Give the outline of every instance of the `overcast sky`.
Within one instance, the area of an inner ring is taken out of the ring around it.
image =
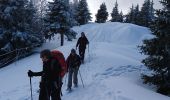
[[[110,12],[111,13],[116,1],[116,0],[87,0],[90,12],[92,13],[93,21],[95,18],[95,14],[96,14],[98,9],[99,9],[100,4],[103,2],[105,2],[106,6],[107,6],[107,10],[108,10],[110,16]],[[144,1],[145,0],[117,0],[118,3],[119,9],[120,12],[122,9],[123,14],[127,14],[127,13],[132,5],[132,4],[137,5],[138,3],[140,7],[141,7]],[[153,0],[154,2],[154,8],[156,9],[161,8],[161,4],[158,2],[161,0]]]

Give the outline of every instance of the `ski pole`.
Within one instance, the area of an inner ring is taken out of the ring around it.
[[[30,84],[31,96],[31,100],[33,100],[32,91],[32,85],[31,76],[30,78]]]
[[[89,43],[88,46],[88,51],[89,61],[90,63],[90,56],[89,47]]]
[[[68,84],[66,82],[67,78],[67,74],[69,73],[66,73],[65,80],[65,82],[63,83]]]
[[[79,73],[81,80],[83,87],[84,89],[84,85],[82,77],[80,71],[79,72]]]
[[[88,53],[89,51],[89,43],[88,45]]]

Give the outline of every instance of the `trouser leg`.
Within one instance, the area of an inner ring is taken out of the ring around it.
[[[72,84],[72,77],[73,71],[70,67],[68,77],[68,88],[71,88]]]
[[[61,94],[60,96],[61,92],[61,87],[57,87],[56,89],[56,87],[52,87],[51,98],[51,100],[61,100]]]
[[[82,63],[84,62],[85,49],[86,48],[79,48],[79,53]]]
[[[73,77],[73,82],[76,87],[78,84],[78,72],[79,68],[75,68],[74,70]]]
[[[82,52],[82,61],[84,62],[85,53],[85,49],[83,49]]]
[[[48,88],[45,84],[41,83],[40,82],[40,87],[39,100],[50,100],[50,92]]]

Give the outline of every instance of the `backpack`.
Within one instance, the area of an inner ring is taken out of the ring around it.
[[[51,50],[51,53],[54,58],[54,59],[58,60],[61,66],[61,70],[62,69],[60,73],[60,76],[63,78],[67,71],[67,66],[64,56],[61,52],[57,50],[53,50],[52,52]]]

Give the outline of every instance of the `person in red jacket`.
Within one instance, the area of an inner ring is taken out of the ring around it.
[[[47,49],[42,51],[41,50],[40,56],[43,62],[43,71],[39,72],[32,72],[30,69],[28,72],[28,76],[30,77],[37,76],[41,76],[40,89],[39,100],[50,100],[51,97],[51,100],[61,100],[60,94],[61,94],[62,79],[61,78],[59,73],[61,72],[61,66],[58,60],[54,59],[51,54],[51,51]]]
[[[79,53],[81,60],[82,63],[84,63],[84,58],[86,47],[86,45],[90,44],[89,43],[88,38],[87,40],[87,36],[86,38],[84,31],[83,33],[82,31],[81,36],[78,40],[76,46],[76,50],[78,46],[79,48]]]

